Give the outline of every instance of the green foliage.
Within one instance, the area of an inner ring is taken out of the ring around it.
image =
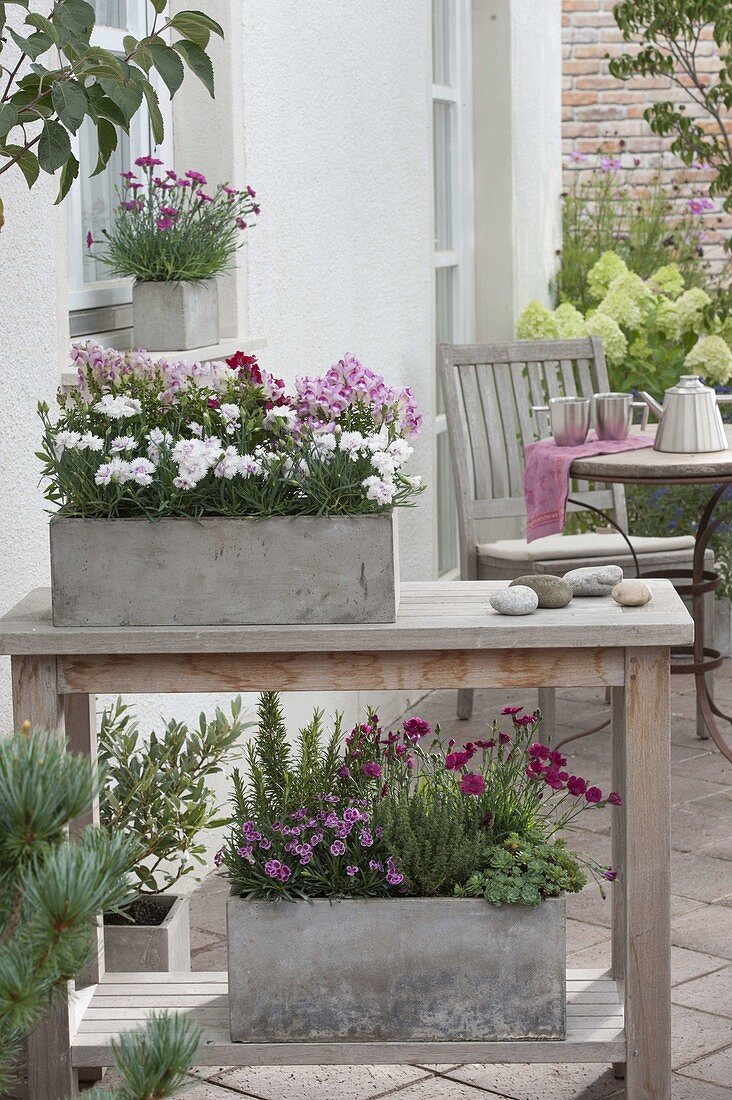
[[[673,262],[679,266],[687,286],[704,285],[707,278],[706,266],[702,258],[699,217],[687,210],[679,214],[673,202],[680,185],[660,173],[655,176],[650,186],[636,187],[633,182],[634,169],[620,169],[613,158],[604,157],[590,173],[575,170],[571,187],[563,196],[562,213],[562,246],[555,288],[557,303],[569,302],[585,312],[594,303],[588,282],[590,271],[604,252],[612,252],[622,259],[629,270],[648,280],[657,269]]]
[[[0,1],[0,32],[5,28],[8,34],[0,36],[0,66],[4,87],[0,95],[0,176],[17,165],[31,188],[41,170],[52,175],[62,169],[58,201],[62,200],[78,173],[79,164],[72,152],[69,134],[75,134],[86,118],[97,128],[99,156],[96,172],[103,169],[117,145],[117,131],[129,132],[131,121],[145,100],[148,106],[155,143],[163,141],[163,124],[157,94],[150,80],[150,70],[157,70],[172,96],[182,83],[184,63],[214,96],[213,71],[206,51],[211,33],[224,37],[221,26],[199,10],[166,15],[169,0],[149,0],[154,11],[149,34],[139,40],[129,35],[124,39],[125,57],[90,43],[95,24],[95,9],[85,0],[56,0],[46,15],[30,10],[29,0]],[[5,25],[10,7],[25,9],[23,31]],[[164,39],[173,34],[172,48]]]
[[[234,771],[236,790],[236,820],[248,818],[260,821],[276,820],[301,807],[311,805],[322,792],[331,792],[343,787],[340,775],[342,736],[342,715],[336,712],[333,730],[326,734],[323,711],[315,709],[309,723],[299,730],[294,747],[290,743],[285,720],[278,693],[266,692],[261,694],[257,708],[258,719],[256,733],[246,745],[247,781],[243,782],[239,768]]]
[[[431,784],[416,784],[402,792],[401,797],[384,800],[377,812],[377,819],[383,827],[386,847],[397,861],[408,893],[420,897],[427,897],[452,894],[457,885],[465,882],[476,868],[484,865],[490,843],[477,807],[460,795],[453,783],[451,790],[437,789]]]
[[[173,719],[167,722],[161,733],[151,732],[148,739],[143,739],[128,706],[118,699],[114,707],[103,712],[99,737],[99,759],[106,772],[100,800],[100,819],[112,834],[129,837],[136,844],[137,854],[133,869],[139,893],[154,894],[170,889],[184,876],[194,871],[194,862],[204,865],[205,845],[198,840],[202,831],[220,827],[228,822],[228,817],[220,817],[215,795],[206,782],[236,755],[238,740],[247,727],[241,720],[241,698],[231,703],[231,716],[227,717],[218,707],[211,721],[202,712],[197,730]]]
[[[699,286],[686,288],[678,265],[667,264],[653,272],[647,280],[630,271],[619,253],[610,251],[602,254],[587,274],[585,298],[592,303],[584,317],[575,309],[569,316],[567,302],[552,313],[537,302],[529,303],[518,320],[516,330],[519,338],[547,339],[568,338],[584,334],[600,336],[604,346],[611,388],[616,391],[647,390],[660,400],[667,388],[675,384],[682,373],[700,373],[711,385],[726,384],[732,374],[732,317],[725,298],[714,300]]]
[[[483,897],[492,905],[515,904],[538,906],[543,899],[581,891],[587,881],[574,854],[568,851],[563,839],[548,842],[512,834],[500,845],[495,845],[488,851],[485,868],[471,875],[463,886],[457,886],[454,893],[459,897]]]
[[[24,728],[19,734],[0,739],[0,1090],[12,1085],[20,1041],[58,1005],[67,985],[89,964],[95,949],[95,918],[99,912],[125,904],[131,897],[129,870],[137,855],[134,840],[90,826],[69,837],[69,825],[88,809],[96,789],[89,759],[68,754],[63,736]],[[174,1096],[183,1076],[195,1059],[199,1033],[182,1018],[153,1019],[148,1030],[123,1037],[115,1049],[124,1083],[120,1089],[97,1093],[98,1100],[161,1100]]]
[[[201,1040],[201,1030],[181,1016],[162,1012],[150,1014],[145,1030],[125,1034],[112,1043],[115,1065],[122,1082],[115,1090],[95,1089],[89,1095],[90,1100],[175,1100],[187,1082],[190,1069],[195,1062]]]
[[[466,744],[462,751],[442,751],[438,726],[429,752],[418,744],[433,730],[418,717],[405,720],[399,730],[385,731],[373,711],[346,736],[340,757],[340,723],[324,743],[321,712],[299,735],[296,750],[291,750],[278,697],[271,692],[260,699],[259,730],[249,749],[249,775],[234,774],[233,827],[216,859],[238,896],[282,900],[388,896],[392,891],[411,896],[446,896],[482,882],[479,895],[495,874],[507,875],[518,893],[510,899],[493,886],[498,901],[511,900],[533,905],[553,892],[581,889],[584,884],[577,858],[553,841],[589,808],[621,803],[616,791],[604,798],[600,789],[565,771],[567,758],[534,740],[542,716],[517,714],[523,708],[507,708],[514,733],[504,733],[494,722],[489,739]],[[614,871],[587,862],[598,879],[614,880]]]
[[[641,47],[610,61],[610,72],[622,81],[637,77],[665,77],[704,113],[700,118],[690,118],[683,103],[665,100],[650,104],[643,113],[653,132],[661,136],[672,136],[671,149],[687,166],[700,161],[717,171],[709,192],[723,197],[725,210],[732,211],[732,128],[729,121],[732,108],[732,64],[729,56],[732,39],[732,8],[719,0],[622,0],[612,10],[625,42]],[[707,43],[706,29],[710,30],[721,63],[715,73],[700,64],[701,52]]]
[[[626,489],[629,528],[635,535],[652,537],[667,536],[694,535],[702,513],[716,486],[708,485],[686,486],[681,485],[652,488],[628,485]],[[710,546],[715,556],[715,567],[721,574],[721,583],[716,595],[732,600],[732,531],[730,523],[723,523],[715,532],[710,541]],[[723,499],[720,505],[720,510],[728,508],[728,502]]]

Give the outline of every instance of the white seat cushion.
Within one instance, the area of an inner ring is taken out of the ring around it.
[[[557,559],[622,556],[628,554],[627,544],[618,533],[590,533],[574,535],[554,535],[538,539],[528,543],[523,539],[508,539],[477,545],[479,557],[487,557],[509,561],[533,561]],[[675,537],[649,537],[631,536],[631,542],[637,555],[694,549],[695,538],[690,535]]]

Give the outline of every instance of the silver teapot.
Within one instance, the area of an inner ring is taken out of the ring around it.
[[[718,404],[732,402],[732,395],[718,395],[712,388],[705,385],[697,375],[681,376],[677,385],[666,390],[662,407],[649,393],[641,391],[640,396],[660,421],[653,446],[656,451],[676,453],[701,453],[727,450],[729,446]]]

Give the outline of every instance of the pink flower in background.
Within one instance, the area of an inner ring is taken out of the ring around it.
[[[157,166],[162,165],[163,161],[157,158],[150,156],[142,156],[135,159],[135,164],[139,167],[151,168]]]
[[[370,778],[380,778],[382,773],[382,767],[376,762],[367,762],[362,767],[362,771],[364,775]]]
[[[571,160],[576,163],[582,163],[586,162],[588,158],[586,154],[578,150],[574,149],[569,154]]]
[[[614,806],[618,806],[622,805],[622,800],[620,795],[616,792],[612,792],[608,795],[607,800],[608,804]]]
[[[95,242],[93,235],[91,230],[88,230],[86,237],[86,242],[87,248],[91,248]]]
[[[702,214],[708,211],[714,210],[714,203],[708,197],[698,197],[687,200],[687,207],[690,212],[697,215]]]
[[[213,197],[204,192],[201,188],[196,193],[197,197],[202,201],[209,203],[213,202]]]
[[[618,171],[621,167],[621,161],[616,157],[612,157],[606,156],[602,158],[600,165],[601,170],[606,172],[611,171]]]
[[[208,181],[204,175],[194,170],[189,170],[184,174],[187,178],[195,183],[197,183],[201,186],[205,186]]]
[[[585,793],[585,798],[588,803],[593,804],[599,803],[602,799],[602,792],[598,787],[594,786],[588,789]]]
[[[164,231],[169,229],[173,227],[174,223],[173,218],[169,217],[158,217],[156,220],[156,225],[159,230]]]

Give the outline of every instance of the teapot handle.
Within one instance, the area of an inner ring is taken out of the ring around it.
[[[633,409],[642,408],[641,426],[641,431],[643,431],[647,428],[649,419],[650,409],[646,402],[642,401],[632,401],[631,405]],[[729,397],[732,398],[732,393]]]

